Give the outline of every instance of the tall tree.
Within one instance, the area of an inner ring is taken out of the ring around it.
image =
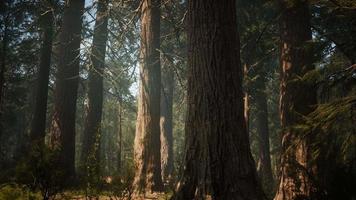
[[[312,55],[310,43],[312,36],[310,24],[310,16],[308,4],[307,0],[287,1],[282,0],[280,3],[282,14],[280,18],[280,37],[281,41],[280,54],[281,75],[280,94],[280,109],[281,125],[283,130],[282,141],[281,177],[275,200],[310,199],[313,191],[311,180],[309,174],[311,174],[310,157],[310,152],[308,148],[310,145],[310,138],[302,137],[297,142],[297,135],[302,133],[297,131],[295,126],[303,122],[303,116],[310,113],[317,102],[315,87],[300,79],[314,68],[312,61]]]
[[[1,25],[2,33],[1,37],[2,37],[1,43],[0,60],[1,58],[0,75],[0,141],[2,135],[3,129],[2,124],[3,104],[3,97],[5,81],[6,62],[7,54],[7,50],[9,41],[9,35],[10,15],[8,6],[9,2],[5,1],[1,3],[2,8],[1,13],[1,17],[2,21]]]
[[[271,165],[270,145],[269,138],[268,114],[267,104],[266,83],[267,82],[266,77],[262,74],[260,74],[256,81],[254,85],[256,90],[253,95],[254,97],[254,101],[256,109],[256,130],[258,135],[259,157],[257,169],[259,176],[264,187],[266,193],[272,193],[274,184]]]
[[[49,75],[51,64],[52,45],[53,37],[53,20],[54,16],[53,11],[53,4],[52,0],[42,1],[41,9],[42,35],[42,44],[40,57],[40,61],[38,75],[37,91],[36,91],[34,116],[33,116],[31,129],[30,134],[32,141],[38,140],[42,140],[44,141],[46,125],[47,100],[48,96],[48,91]]]
[[[65,2],[62,26],[60,31],[58,53],[58,67],[56,77],[56,82],[54,94],[55,95],[54,106],[54,110],[51,128],[51,146],[58,147],[62,150],[60,155],[64,170],[67,176],[71,177],[75,175],[75,125],[76,105],[79,74],[79,62],[82,22],[82,16],[84,8],[84,0],[69,0]]]
[[[266,64],[266,62],[271,63],[273,62],[265,60],[269,59],[274,60],[274,56],[270,54],[274,52],[275,47],[275,43],[271,38],[275,38],[274,23],[275,14],[272,5],[266,4],[260,0],[252,0],[250,1],[238,1],[239,28],[241,35],[241,59],[244,64],[245,74],[244,85],[246,89],[245,102],[250,98],[250,115],[245,116],[246,119],[250,118],[250,134],[252,151],[257,146],[256,156],[258,160],[257,169],[262,185],[267,196],[274,196],[273,185],[273,179],[271,165],[269,137],[269,126],[267,106],[267,98],[266,89],[267,75],[270,75],[273,64]],[[249,107],[245,105],[245,112],[247,112]],[[256,13],[253,15],[249,14],[251,13]]]
[[[237,29],[235,0],[216,1],[212,0],[189,0],[188,5],[188,68],[188,111],[186,125],[186,143],[185,164],[182,178],[178,184],[177,192],[173,199],[204,199],[210,186],[212,199],[262,199],[262,192],[257,179],[254,161],[250,152],[249,141],[244,118],[244,109],[242,85],[242,78],[243,74],[240,62],[239,45],[239,35]]]
[[[138,109],[134,150],[135,152],[135,176],[134,185],[139,193],[146,190],[153,192],[162,190],[163,185],[161,175],[161,163],[160,148],[161,144],[160,139],[160,110],[161,80],[160,57],[160,0],[143,0],[141,7],[141,46],[140,55],[141,59],[140,70],[140,86],[138,100]]]
[[[167,63],[162,71],[162,77],[161,100],[161,107],[160,105],[161,113],[160,121],[161,139],[161,157],[162,177],[165,182],[169,182],[173,172],[173,113],[173,99],[174,75],[173,71]],[[165,62],[168,63],[169,61]]]
[[[101,125],[103,101],[103,74],[104,70],[105,60],[106,45],[108,37],[108,14],[107,10],[108,4],[108,0],[99,0],[97,3],[97,9],[96,20],[94,30],[93,41],[91,53],[91,65],[89,70],[88,91],[88,106],[83,138],[82,152],[83,162],[85,166],[90,166],[94,167],[94,171],[98,174],[99,166],[99,149],[101,130]]]

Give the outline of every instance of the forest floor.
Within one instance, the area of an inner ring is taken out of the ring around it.
[[[57,200],[168,200],[172,196],[172,192],[168,191],[164,193],[151,193],[139,196],[127,192],[123,193],[122,192],[104,191],[99,190],[95,191],[91,191],[92,196],[90,197],[82,190],[69,190],[59,193],[50,199]],[[28,187],[21,185],[13,183],[5,184],[0,185],[0,200],[26,200],[30,199],[35,200],[42,200],[43,198],[39,191],[36,192],[30,191]]]
[[[80,200],[90,200],[88,199],[95,200],[166,200],[170,199],[171,195],[172,194],[161,193],[157,193],[143,196],[125,197],[120,197],[112,195],[99,195],[98,197],[94,197],[90,198],[85,196],[86,195],[75,195],[68,193],[63,193],[65,194],[57,195],[55,199],[56,200]]]

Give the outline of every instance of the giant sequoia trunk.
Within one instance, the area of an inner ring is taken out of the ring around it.
[[[242,85],[242,68],[240,64],[239,43],[239,36],[237,30],[236,8],[234,0],[225,0],[221,1],[211,0],[190,0],[188,4],[188,42],[189,46],[188,53],[188,111],[186,125],[186,143],[185,164],[182,178],[177,186],[177,192],[173,198],[181,200],[204,199],[210,187],[212,198],[218,200],[262,199],[261,189],[258,183],[254,161],[250,153],[249,140],[244,119],[244,109]]]
[[[42,15],[42,28],[43,26],[42,41],[43,39],[40,57],[40,62],[39,67],[38,78],[35,107],[30,134],[32,141],[41,140],[41,143],[44,142],[46,125],[47,100],[48,96],[48,91],[49,75],[51,63],[52,46],[53,36],[53,12],[50,10],[53,5],[51,5],[50,1],[44,1],[43,10],[44,15]]]
[[[160,123],[161,133],[161,157],[162,177],[165,182],[169,182],[173,172],[173,120],[172,116],[173,106],[173,96],[174,78],[174,74],[170,66],[166,65],[163,71],[162,76],[161,100],[161,107],[160,105],[161,111]]]
[[[107,28],[108,18],[107,8],[108,4],[108,0],[98,0],[96,20],[94,30],[93,41],[91,53],[91,65],[89,70],[88,91],[88,107],[84,130],[82,150],[82,154],[83,164],[88,167],[84,169],[92,168],[95,173],[98,173],[99,167],[99,147],[101,131],[101,124],[103,101],[103,72],[105,63],[106,41],[107,43],[108,32]]]
[[[256,123],[257,123],[256,127],[258,136],[259,156],[258,166],[257,168],[259,175],[261,181],[265,191],[269,194],[273,194],[272,193],[274,186],[271,164],[270,148],[269,137],[268,116],[267,103],[266,87],[266,83],[265,77],[261,77],[256,80],[255,86],[256,92],[254,95],[256,110]],[[260,76],[264,76],[261,73]]]
[[[312,38],[310,23],[310,15],[307,1],[301,0],[292,2],[288,1],[280,1],[282,8],[282,15],[280,19],[281,49],[280,48],[281,78],[280,111],[281,123],[283,131],[282,136],[282,149],[283,151],[281,161],[281,177],[275,200],[308,199],[312,198],[313,188],[309,174],[311,174],[309,163],[310,153],[308,147],[310,144],[310,138],[306,137],[298,137],[298,134],[304,134],[295,130],[295,126],[303,122],[301,117],[311,112],[316,102],[316,91],[314,87],[300,80],[301,77],[314,68],[312,62],[312,55],[311,48],[307,44]]]
[[[75,173],[75,124],[76,106],[79,72],[79,52],[81,39],[82,15],[84,7],[84,0],[68,0],[65,5],[62,25],[59,38],[60,42],[58,49],[58,67],[56,77],[56,84],[54,93],[55,95],[54,106],[54,110],[51,128],[51,145],[52,147],[61,149],[61,160],[63,165],[63,169],[67,176],[73,177]]]
[[[134,149],[135,153],[134,157],[135,161],[135,175],[134,186],[137,192],[142,192],[146,190],[150,192],[158,191],[162,190],[161,166],[160,145],[160,92],[161,79],[160,58],[160,54],[159,50],[160,46],[160,0],[144,0],[141,9],[141,50],[140,54],[141,58],[140,73],[140,86],[138,100],[138,111],[136,128],[135,143]]]

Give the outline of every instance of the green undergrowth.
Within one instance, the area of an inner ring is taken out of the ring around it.
[[[0,187],[0,200],[41,200],[43,199],[40,193],[31,191],[28,187],[16,184],[17,183],[5,183],[7,184],[2,184]]]

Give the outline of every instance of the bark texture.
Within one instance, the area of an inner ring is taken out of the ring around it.
[[[248,135],[249,133],[250,135],[249,120],[249,116],[250,118],[249,111],[249,106],[250,102],[249,91],[248,86],[246,86],[244,92],[244,96],[243,100],[244,104],[244,114],[245,122]],[[248,69],[247,64],[244,64],[244,70],[243,68],[244,76],[244,81],[247,82],[248,82]]]
[[[84,8],[84,0],[68,0],[65,5],[62,25],[59,37],[60,43],[58,49],[58,64],[56,76],[56,82],[54,94],[55,95],[54,106],[54,110],[51,128],[51,141],[50,141],[52,148],[61,148],[61,161],[63,165],[63,169],[68,177],[73,177],[75,174],[75,125],[76,105],[79,74],[79,59],[82,23],[82,15]]]
[[[163,185],[161,175],[161,163],[160,148],[161,144],[160,139],[160,99],[161,91],[160,87],[161,83],[160,54],[160,0],[145,0],[142,2],[141,13],[141,50],[140,55],[141,59],[140,70],[140,86],[138,100],[138,110],[134,148],[135,170],[135,174],[134,185],[136,192],[140,193],[145,191],[147,192],[162,191]]]
[[[40,56],[40,61],[38,75],[38,79],[36,95],[35,107],[30,134],[31,140],[34,141],[41,140],[41,143],[44,142],[46,125],[47,102],[48,96],[48,91],[49,75],[51,64],[52,47],[53,37],[53,19],[52,4],[50,0],[43,2],[42,9],[43,14],[42,17],[42,44]]]
[[[161,111],[160,123],[161,137],[161,157],[162,177],[163,181],[169,183],[173,172],[173,101],[174,79],[174,75],[173,70],[167,64],[163,70],[162,77],[161,100],[161,107],[160,105]]]
[[[210,193],[212,198],[218,200],[248,200],[262,199],[262,193],[257,178],[254,161],[250,152],[249,141],[244,115],[244,109],[242,85],[243,70],[240,63],[239,44],[239,37],[237,29],[236,5],[234,0],[217,1],[213,0],[189,0],[188,5],[188,68],[188,111],[186,125],[186,143],[185,164],[182,177],[177,186],[177,193],[173,196],[175,200],[206,199],[206,194]]]
[[[94,29],[93,42],[92,46],[90,59],[91,61],[91,65],[89,69],[88,90],[88,100],[87,115],[85,121],[83,138],[82,153],[82,158],[84,159],[82,163],[87,170],[90,165],[94,173],[98,173],[99,167],[99,157],[100,153],[99,147],[101,135],[101,122],[102,118],[103,96],[103,75],[105,63],[106,43],[107,43],[108,33],[107,27],[108,21],[108,14],[107,12],[108,0],[99,0],[97,3],[97,9],[96,20]]]
[[[311,172],[309,162],[310,152],[307,150],[310,143],[310,138],[303,137],[299,142],[296,135],[302,134],[293,127],[302,122],[302,116],[311,112],[316,102],[316,91],[314,87],[300,80],[301,77],[314,68],[312,61],[312,54],[311,49],[308,45],[312,38],[310,23],[310,15],[307,1],[302,0],[292,1],[280,1],[282,8],[282,15],[280,19],[281,48],[280,51],[281,76],[280,95],[280,109],[281,125],[283,130],[282,137],[282,148],[283,152],[281,160],[281,176],[279,186],[274,200],[312,199],[313,189],[312,182],[310,178]]]

